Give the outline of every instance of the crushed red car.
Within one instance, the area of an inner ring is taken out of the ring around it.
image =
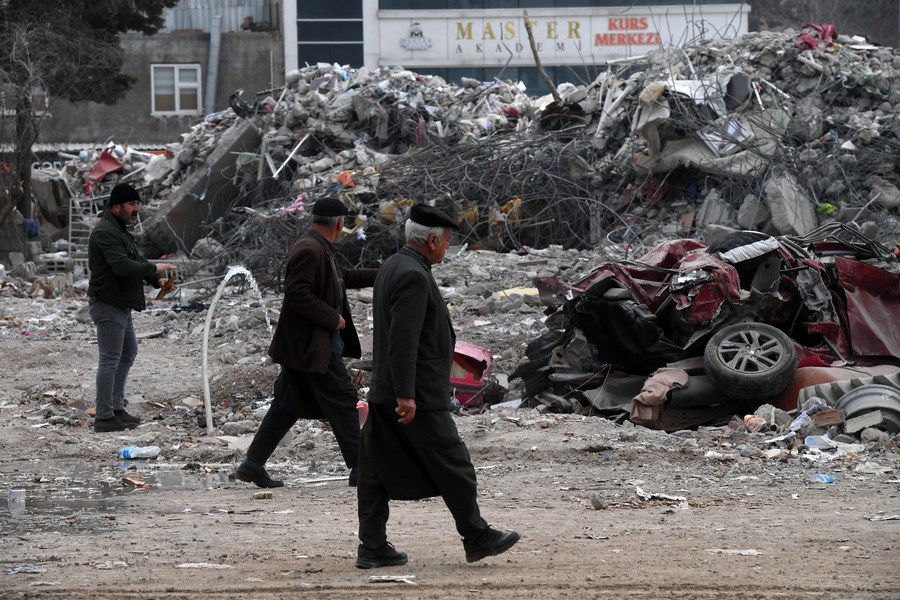
[[[719,407],[759,406],[786,390],[798,367],[840,365],[900,365],[900,262],[894,252],[850,226],[831,222],[803,236],[773,236],[751,231],[736,232],[711,245],[692,239],[664,241],[639,259],[604,263],[571,285],[551,276],[535,280],[548,311],[548,333],[529,344],[524,362],[512,376],[524,378],[526,396],[560,411],[566,408],[559,398],[577,399],[592,411],[610,413],[623,412],[611,396],[627,396],[640,389],[648,375],[664,367],[679,367],[691,375],[692,383],[679,391],[697,423],[702,420],[713,397]],[[665,429],[684,425],[693,419],[676,418],[670,424],[650,423]]]

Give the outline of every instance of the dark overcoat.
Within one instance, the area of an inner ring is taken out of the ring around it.
[[[268,353],[274,362],[304,372],[323,373],[327,371],[332,352],[334,333],[337,329],[340,314],[345,320],[346,326],[340,333],[343,343],[343,357],[360,358],[361,350],[358,335],[352,320],[352,315],[344,290],[371,287],[375,280],[378,269],[351,269],[337,268],[337,273],[343,280],[343,286],[339,282],[332,261],[334,246],[316,231],[310,231],[293,243],[288,255],[284,281],[285,293],[282,308]]]
[[[417,411],[438,410],[451,410],[450,375],[455,343],[455,335],[448,310],[431,273],[431,265],[423,256],[405,246],[396,254],[387,259],[375,280],[373,305],[374,325],[373,371],[369,397],[370,402],[396,405],[396,397],[415,398]]]

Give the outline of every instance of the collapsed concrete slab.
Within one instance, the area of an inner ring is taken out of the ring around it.
[[[145,230],[144,238],[155,246],[163,254],[179,251],[188,252],[198,240],[206,236],[208,232],[208,226],[225,213],[239,191],[230,176],[235,162],[234,153],[257,151],[261,140],[258,130],[249,121],[239,120],[222,135],[216,148],[204,162],[203,168],[196,168],[144,226]]]

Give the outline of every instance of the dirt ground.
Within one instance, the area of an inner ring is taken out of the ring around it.
[[[145,419],[140,427],[127,433],[94,434],[84,407],[92,402],[96,349],[81,298],[39,299],[0,297],[0,490],[25,489],[25,507],[9,502],[0,513],[0,598],[224,598],[261,599],[298,597],[323,598],[797,598],[896,599],[900,593],[900,453],[897,439],[867,444],[861,451],[830,460],[800,452],[764,459],[767,433],[735,433],[721,426],[668,434],[598,418],[504,409],[456,418],[478,470],[480,504],[485,517],[498,527],[519,530],[523,539],[506,554],[468,565],[448,511],[440,500],[393,503],[388,538],[411,557],[408,565],[368,571],[356,570],[356,497],[330,432],[321,423],[301,421],[268,463],[271,474],[287,482],[268,499],[256,499],[257,487],[228,479],[262,414],[276,370],[265,358],[268,335],[260,307],[276,314],[279,300],[268,294],[262,304],[237,293],[224,295],[209,341],[208,369],[216,432],[208,436],[203,419],[202,311],[151,310],[136,317],[141,349],[129,383],[129,410]],[[500,316],[478,326],[458,315],[459,332],[475,332],[506,348],[504,368],[516,362],[528,337]],[[115,451],[128,444],[160,446],[158,460],[121,461]],[[355,299],[365,347],[369,332],[366,303]],[[815,473],[832,474],[833,484],[812,483]],[[514,314],[516,323],[529,318],[525,308]]]

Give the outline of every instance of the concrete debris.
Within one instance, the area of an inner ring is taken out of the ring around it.
[[[750,228],[772,234],[802,235],[831,219],[868,226],[872,237],[893,248],[900,242],[900,221],[894,213],[900,205],[900,118],[896,109],[900,101],[900,52],[839,36],[831,43],[797,48],[797,31],[751,33],[730,41],[719,40],[657,51],[626,68],[615,66],[587,85],[559,85],[560,99],[529,96],[521,82],[506,81],[449,83],[441,78],[394,67],[368,70],[319,63],[287,74],[285,87],[245,102],[236,91],[229,109],[208,116],[161,155],[144,154],[115,143],[73,157],[59,175],[81,206],[95,209],[117,181],[126,180],[142,188],[148,200],[142,242],[150,255],[177,254],[196,277],[221,271],[233,256],[245,258],[265,282],[275,280],[287,244],[306,220],[305,203],[324,193],[338,195],[358,218],[351,232],[359,243],[344,252],[348,262],[374,264],[396,247],[396,224],[403,221],[409,200],[425,200],[452,211],[463,226],[462,240],[471,246],[503,249],[557,245],[581,248],[605,246],[619,252],[638,251],[675,237],[705,238],[713,227]],[[212,237],[226,248],[212,257],[194,257],[191,249],[198,240]],[[44,201],[47,226],[61,220],[53,201]]]

